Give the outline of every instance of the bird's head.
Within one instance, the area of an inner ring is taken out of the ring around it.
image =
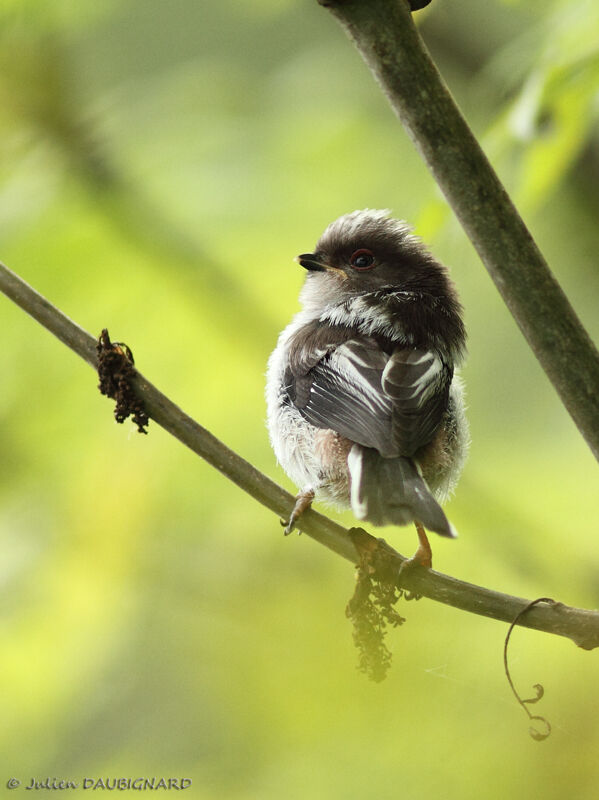
[[[341,216],[327,227],[318,241],[313,252],[297,256],[296,261],[309,271],[302,295],[304,304],[320,307],[345,300],[351,295],[391,288],[406,291],[417,291],[438,296],[451,292],[451,284],[445,268],[435,260],[418,237],[411,234],[407,223],[390,217],[388,211],[366,209]]]

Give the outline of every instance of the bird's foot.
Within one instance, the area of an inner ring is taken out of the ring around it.
[[[284,535],[287,536],[294,530],[296,522],[303,513],[310,508],[315,495],[314,490],[309,487],[300,491],[296,498],[295,504],[291,514],[288,520],[280,520],[281,524],[284,528]],[[299,530],[297,534],[301,533]]]
[[[417,522],[415,524],[419,540],[418,548],[412,557],[403,561],[398,574],[398,581],[401,586],[401,580],[408,573],[416,569],[425,568],[432,569],[432,550],[423,526]],[[421,595],[404,590],[404,599],[409,600],[420,599]]]

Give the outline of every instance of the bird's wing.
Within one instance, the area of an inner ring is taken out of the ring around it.
[[[432,440],[440,424],[448,403],[448,397],[454,369],[446,364],[438,354],[432,351],[403,349],[397,348],[387,363],[381,377],[381,387],[384,394],[392,399],[393,403],[392,427],[394,444],[398,447],[400,455],[412,455],[420,448]]]
[[[304,418],[317,427],[333,429],[350,440],[375,449],[385,456],[410,456],[431,440],[438,427],[447,403],[447,396],[452,375],[451,369],[434,352],[396,347],[389,355],[373,338],[362,337],[351,339],[334,347],[304,373],[294,376],[294,403]]]

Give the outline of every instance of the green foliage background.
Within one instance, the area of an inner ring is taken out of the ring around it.
[[[258,467],[293,489],[273,460],[264,426],[263,375],[276,336],[295,310],[302,276],[291,257],[310,248],[328,221],[357,207],[387,207],[408,220],[452,269],[466,309],[471,351],[466,369],[472,433],[472,455],[449,513],[462,535],[457,542],[435,541],[435,567],[462,578],[524,597],[548,596],[589,608],[599,605],[597,466],[508,314],[475,254],[358,56],[330,16],[313,1],[259,0],[253,3],[140,0],[6,0],[0,12],[0,224],[3,260],[92,334],[107,326],[112,336],[131,345],[140,369],[183,408]],[[546,743],[534,743],[504,678],[501,655],[506,626],[425,601],[399,606],[409,621],[388,638],[395,660],[387,681],[372,685],[359,672],[343,607],[354,589],[352,568],[305,537],[284,539],[275,518],[151,423],[148,438],[114,424],[91,369],[13,305],[0,298],[0,637],[0,780],[168,775],[193,778],[189,796],[222,800],[389,797],[414,798],[595,798],[599,767],[597,654],[579,651],[568,641],[517,629],[512,640],[513,676],[524,697],[538,680],[546,686],[541,709],[555,729]],[[598,334],[599,8],[594,0],[513,1],[437,0],[417,17],[433,55],[591,335]],[[406,554],[416,545],[412,531],[386,530],[384,536]]]

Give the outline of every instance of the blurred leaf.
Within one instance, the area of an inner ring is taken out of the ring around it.
[[[580,156],[594,131],[599,109],[599,7],[588,0],[567,4],[559,0],[542,23],[543,42],[538,55],[518,94],[501,113],[485,137],[484,144],[492,160],[515,190],[515,200],[526,209],[533,209],[544,203],[552,192],[556,191],[568,171]],[[525,49],[522,41],[510,43],[507,51],[510,60]],[[531,36],[527,30],[523,37],[524,42]]]

